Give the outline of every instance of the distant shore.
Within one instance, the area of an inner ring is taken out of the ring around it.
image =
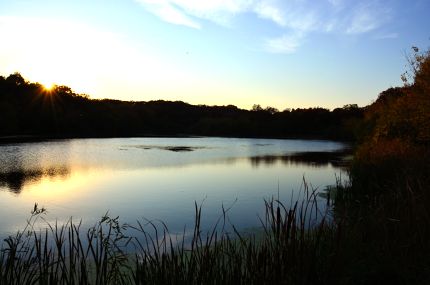
[[[181,134],[143,134],[141,135],[119,136],[96,136],[74,135],[12,135],[0,136],[0,144],[19,143],[23,143],[36,142],[56,140],[73,139],[85,139],[118,138],[152,138],[156,137],[161,138],[189,138],[212,137],[233,138],[266,139],[271,139],[294,140],[310,140],[333,141],[348,143],[352,142],[349,140],[332,139],[314,136],[301,136],[279,137],[245,136],[205,136],[201,135]]]

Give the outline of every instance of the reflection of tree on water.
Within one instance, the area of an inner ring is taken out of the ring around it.
[[[249,158],[250,162],[254,167],[258,167],[260,164],[267,165],[271,165],[280,162],[287,165],[301,165],[317,167],[325,167],[330,165],[338,168],[346,166],[348,162],[346,158],[349,153],[348,149],[336,152],[300,152],[291,154],[279,155],[275,155],[255,156]]]
[[[67,177],[70,173],[70,169],[66,167],[52,167],[44,169],[35,169],[31,170],[19,169],[4,173],[0,172],[0,186],[5,186],[8,190],[19,195],[25,185],[30,182],[36,182],[40,180],[45,177],[51,177],[49,178],[58,177]]]
[[[280,162],[286,165],[301,165],[313,167],[325,167],[330,165],[337,168],[344,167],[348,162],[344,159],[349,153],[346,149],[338,152],[303,152],[281,155],[269,155],[249,157],[249,161],[253,167],[258,167],[261,165],[271,165]],[[25,169],[24,167],[20,167],[20,163],[18,162],[13,169],[9,169],[5,171],[0,171],[0,187],[5,187],[7,190],[17,194],[20,194],[25,185],[30,182],[36,182],[45,177],[53,178],[56,177],[67,177],[71,172],[69,167],[64,166],[60,166],[41,168]],[[232,159],[226,159],[223,163],[233,163],[238,159],[234,158]]]
[[[71,170],[70,156],[71,140],[49,140],[40,142],[36,140],[22,143],[0,145],[0,190],[9,191],[18,194],[20,194],[26,184],[39,181],[45,178],[52,178],[57,177],[64,178],[70,174]]]

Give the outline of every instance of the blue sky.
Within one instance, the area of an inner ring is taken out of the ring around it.
[[[103,0],[84,1],[80,0],[1,0],[0,5],[0,74],[7,75],[18,70],[26,79],[48,85],[54,84],[67,85],[77,92],[89,94],[93,98],[110,98],[139,101],[162,99],[167,100],[180,100],[195,104],[220,105],[232,104],[248,109],[255,103],[280,109],[317,106],[331,108],[353,103],[363,106],[372,102],[380,92],[392,86],[401,86],[400,74],[406,70],[405,55],[413,45],[426,49],[429,45],[430,0],[366,0],[360,1],[342,0]]]

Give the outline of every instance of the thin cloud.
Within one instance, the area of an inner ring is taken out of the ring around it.
[[[201,25],[188,16],[182,11],[175,7],[167,1],[138,0],[138,2],[142,4],[147,10],[157,16],[164,21],[173,24],[177,25],[181,25],[192,28],[197,29],[201,29]]]
[[[282,1],[259,1],[255,3],[252,10],[258,17],[269,20],[281,27],[295,31],[305,32],[306,31],[310,31],[318,29],[318,17],[317,9],[315,8],[306,1],[295,0],[290,2]]]
[[[141,4],[145,9],[159,17],[164,21],[174,24],[187,26],[193,28],[201,28],[201,24],[192,18],[211,21],[221,25],[228,25],[230,21],[236,14],[245,12],[250,8],[253,1],[255,0],[238,0],[234,1],[228,0],[207,0],[205,1],[197,0],[134,0]]]
[[[158,16],[163,20],[170,23],[194,27],[199,24],[190,17],[198,19],[211,21],[220,24],[226,24],[238,14],[252,13],[261,18],[268,20],[281,27],[284,27],[305,30],[309,29],[314,22],[312,13],[306,12],[310,10],[307,1],[293,0],[292,3],[279,0],[208,0],[204,1],[198,0],[166,0],[162,1],[148,0],[134,0],[142,5],[145,9]],[[162,13],[166,9],[171,10],[175,10],[175,14],[171,13]],[[186,19],[186,21],[177,21],[179,14],[181,15],[181,19]],[[188,24],[190,20],[194,23],[192,25]],[[169,16],[175,16],[170,19]]]
[[[355,8],[353,13],[351,16],[350,24],[346,31],[347,34],[360,34],[369,32],[378,28],[389,19],[390,10],[382,6],[378,2],[372,3],[368,3],[362,4]]]
[[[265,45],[265,50],[271,53],[286,54],[290,54],[294,53],[301,44],[303,39],[303,35],[301,34],[288,34],[290,35],[285,34],[280,37],[266,40]]]
[[[164,21],[197,29],[203,28],[201,23],[204,19],[224,26],[230,26],[230,22],[239,14],[250,14],[273,23],[282,36],[262,41],[266,51],[281,53],[292,53],[302,44],[302,40],[310,33],[337,33],[348,35],[364,34],[377,30],[391,19],[391,11],[387,8],[387,4],[379,0],[366,0],[358,2],[345,0],[327,0],[323,1],[303,0],[213,0],[135,0],[150,12],[154,14]],[[264,39],[266,35],[260,35]]]
[[[198,18],[207,20],[223,25],[228,25],[231,19],[237,14],[242,13],[248,10],[250,6],[253,1],[247,0],[238,0],[234,1],[230,0],[208,0],[204,1],[200,0],[169,0],[172,4],[184,10],[187,14]]]
[[[378,20],[374,17],[368,12],[361,12],[354,15],[351,24],[346,31],[349,34],[356,34],[365,33],[374,29],[378,26]]]
[[[280,26],[286,26],[287,24],[284,13],[283,12],[279,7],[275,7],[274,5],[270,5],[269,3],[261,1],[261,2],[256,4],[254,8],[254,12],[261,18],[266,19],[268,19],[272,21]]]

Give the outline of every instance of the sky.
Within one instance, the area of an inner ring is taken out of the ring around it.
[[[70,86],[75,92],[88,94],[92,98],[107,98],[138,101],[161,100],[179,100],[193,104],[218,105],[235,105],[249,110],[254,104],[282,109],[291,108],[323,107],[331,109],[349,104],[367,105],[376,99],[379,93],[390,87],[401,86],[400,76],[406,69],[406,57],[413,45],[426,50],[430,42],[430,0],[192,0],[0,0],[0,75],[6,76],[19,71],[28,81],[41,83],[48,87],[53,84]]]

